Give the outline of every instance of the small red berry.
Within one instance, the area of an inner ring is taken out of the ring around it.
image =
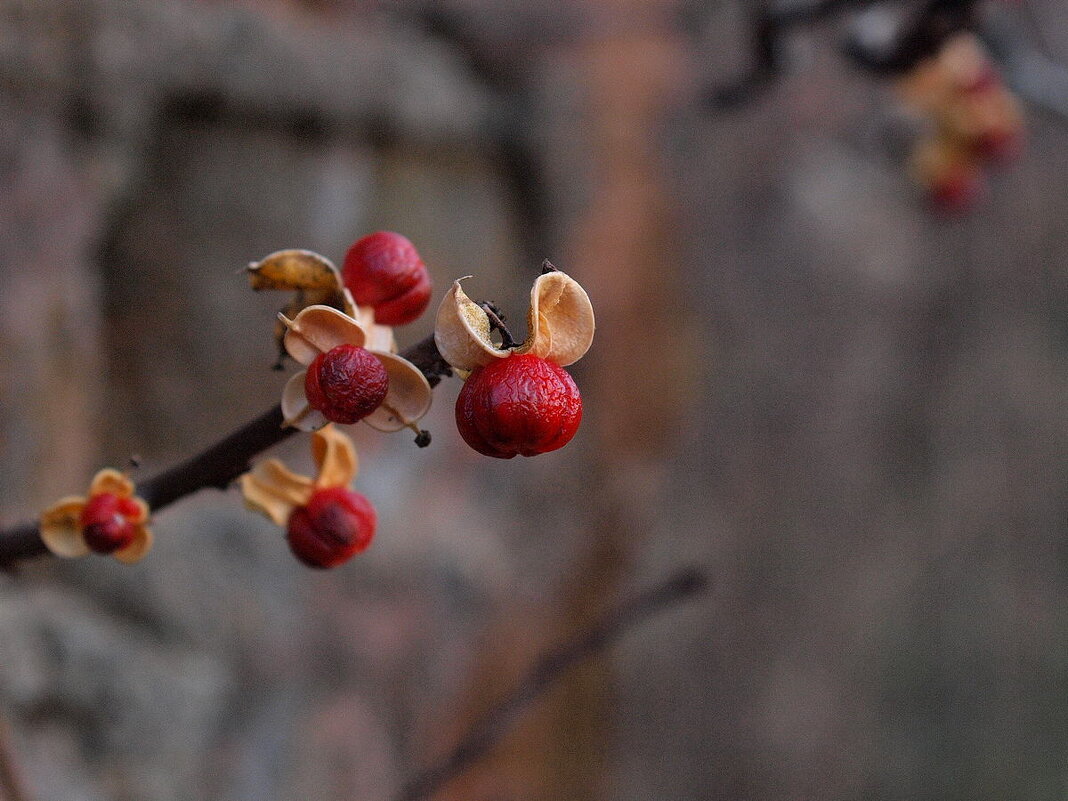
[[[954,216],[970,210],[984,195],[986,188],[980,175],[976,171],[958,170],[943,175],[930,189],[930,200],[936,212],[946,216]]]
[[[415,320],[425,311],[430,299],[431,285],[427,268],[410,241],[397,233],[380,231],[361,238],[350,247],[345,257],[342,270],[343,280],[358,305],[374,307],[376,323],[389,326],[404,325]]]
[[[111,493],[100,493],[89,498],[82,510],[80,519],[86,543],[93,552],[104,554],[109,554],[131,544],[136,536],[136,526],[129,519],[142,513],[140,508],[131,498],[123,498]]]
[[[370,414],[381,405],[387,394],[389,381],[386,369],[376,357],[364,348],[344,343],[316,357],[305,374],[305,392],[310,406],[319,411],[331,422],[349,424],[357,422]]]
[[[562,368],[534,355],[513,355],[472,371],[457,398],[456,421],[461,436],[473,449],[487,456],[511,458],[517,455],[530,456],[555,450],[567,444],[576,432],[582,417],[582,403],[578,388],[569,374]]]
[[[994,128],[983,132],[976,140],[976,150],[979,156],[988,161],[1002,164],[1010,162],[1019,157],[1024,148],[1024,138],[1021,131],[1008,127]]]
[[[344,487],[332,487],[316,491],[306,506],[295,509],[287,523],[287,540],[293,554],[303,563],[313,568],[327,568],[340,565],[369,546],[374,536],[377,520],[375,509],[365,496]]]

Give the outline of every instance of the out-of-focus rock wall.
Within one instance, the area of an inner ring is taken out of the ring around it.
[[[277,528],[245,512],[233,493],[206,492],[159,515],[154,553],[132,569],[95,557],[72,564],[43,559],[0,581],[0,709],[28,783],[40,799],[388,799],[416,768],[437,756],[549,645],[578,631],[622,593],[693,561],[712,575],[712,597],[636,629],[620,647],[567,678],[442,799],[1055,798],[1064,784],[1065,613],[1065,284],[1068,151],[1063,123],[1031,113],[1029,155],[995,179],[990,198],[972,217],[947,222],[930,219],[883,141],[888,93],[842,65],[828,39],[807,41],[816,58],[745,108],[728,115],[701,106],[703,81],[744,64],[743,4],[478,2],[421,3],[7,0],[0,10],[0,523],[14,522],[85,484],[96,468],[139,460],[134,479],[193,452],[276,402],[282,381],[268,333],[281,298],[251,294],[239,270],[280,247],[311,247],[338,261],[352,238],[382,227],[414,238],[441,292],[457,276],[519,318],[540,258],[549,257],[589,286],[602,324],[593,350],[574,370],[587,402],[581,434],[564,451],[532,460],[486,461],[459,444],[451,419],[457,381],[442,384],[427,424],[436,440],[421,452],[407,438],[357,430],[362,469],[357,485],[380,510],[375,547],[345,568],[321,575],[294,563]],[[294,438],[279,455],[307,470],[306,443]],[[430,330],[426,319],[399,334],[408,343]]]
[[[252,295],[241,272],[248,262],[282,247],[309,247],[339,260],[354,237],[383,226],[415,237],[439,287],[455,275],[513,264],[517,230],[504,180],[488,154],[491,108],[486,91],[466,74],[458,54],[420,33],[364,17],[339,19],[283,6],[182,3],[15,2],[0,7],[0,69],[3,74],[1,239],[3,436],[0,440],[3,522],[22,520],[61,495],[83,491],[94,470],[106,464],[132,468],[135,479],[202,447],[275,403],[286,374],[274,372],[273,317],[284,298]],[[388,441],[364,434],[362,487],[382,511],[379,543],[355,574],[307,572],[288,555],[280,531],[241,509],[237,498],[208,493],[159,515],[153,558],[127,571],[99,558],[72,565],[43,560],[0,584],[0,698],[28,784],[40,799],[387,797],[408,767],[414,716],[451,692],[477,608],[496,580],[488,530],[426,542],[428,527],[410,519],[411,496],[440,497],[426,518],[464,519],[448,488],[433,485],[458,456],[443,446],[424,454],[403,436]],[[308,470],[306,443],[290,443],[286,456]],[[410,342],[429,331],[424,321],[400,336]],[[432,428],[443,432],[448,415],[439,411]]]

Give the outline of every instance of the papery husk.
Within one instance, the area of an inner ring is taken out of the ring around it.
[[[150,551],[154,543],[154,535],[150,528],[140,524],[136,530],[135,538],[131,544],[112,553],[112,557],[125,564],[133,564],[143,559]]]
[[[317,488],[340,486],[346,486],[354,480],[358,473],[359,466],[357,453],[352,440],[334,425],[329,425],[312,434],[312,450],[313,458],[318,468],[318,473],[314,483]]]
[[[365,330],[367,338],[365,348],[372,351],[379,351],[391,353],[396,353],[398,349],[392,327],[378,324],[375,320],[375,315],[373,307],[367,306],[357,306],[353,316]]]
[[[531,293],[531,304],[528,313],[528,339],[516,352],[518,354],[532,354],[560,366],[567,366],[579,360],[591,346],[595,330],[595,320],[592,305],[586,292],[574,279],[562,272],[556,270],[542,274],[534,283]]]
[[[508,356],[510,352],[498,350],[491,339],[491,330],[489,318],[485,311],[470,299],[462,289],[460,280],[455,281],[439,306],[435,324],[435,343],[440,354],[452,367],[464,370],[471,370]]]
[[[280,319],[287,328],[284,340],[285,349],[293,358],[304,366],[308,366],[321,353],[325,353],[342,344],[349,344],[364,348],[367,341],[367,333],[362,325],[351,317],[328,306],[316,305],[302,310],[293,320],[280,315]]]
[[[305,389],[305,379],[307,371],[303,370],[292,376],[284,386],[280,405],[285,425],[290,426],[302,431],[314,431],[323,427],[329,422],[321,412],[312,408],[308,400]]]
[[[282,462],[276,459],[270,459],[259,463],[250,471],[241,476],[238,481],[247,507],[266,516],[278,525],[285,526],[294,508],[306,505],[314,492],[315,488],[312,480],[288,470]]]
[[[46,548],[54,555],[65,558],[74,558],[88,555],[90,550],[84,539],[80,519],[82,510],[86,502],[86,498],[79,496],[66,496],[42,513],[39,523],[39,535]]]
[[[128,477],[119,471],[112,468],[104,468],[96,473],[91,483],[89,490],[89,497],[101,494],[112,494],[121,498],[128,498],[134,495],[134,484]]]
[[[406,427],[412,427],[429,411],[433,398],[433,392],[425,376],[414,364],[395,354],[372,351],[372,355],[376,357],[387,371],[389,382],[387,394],[382,404],[362,421],[379,431],[394,432]]]

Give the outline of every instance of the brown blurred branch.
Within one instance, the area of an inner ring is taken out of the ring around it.
[[[708,578],[700,568],[691,567],[672,576],[660,584],[637,595],[607,613],[587,631],[544,654],[514,689],[477,720],[455,748],[438,763],[418,774],[403,787],[395,801],[418,801],[432,795],[474,763],[483,757],[501,740],[522,710],[541,696],[572,667],[602,651],[617,641],[633,627],[658,612],[672,607],[700,593],[707,587]]]
[[[753,13],[751,45],[754,63],[746,73],[728,84],[711,89],[707,95],[710,105],[717,108],[735,107],[749,101],[781,74],[783,67],[782,40],[793,29],[822,22],[874,4],[879,0],[820,0],[806,5],[789,5],[784,8],[774,8],[766,1]],[[893,73],[908,69],[920,60],[934,53],[948,35],[975,25],[974,10],[979,0],[925,0],[918,4],[913,0],[902,0],[917,6],[890,48],[875,54],[855,44],[846,47],[846,54],[859,66],[876,73]]]
[[[253,457],[296,433],[297,429],[283,426],[283,416],[279,406],[275,406],[205,450],[149,479],[137,483],[137,492],[155,512],[184,497],[205,488],[224,489],[239,476],[248,470],[250,461]],[[20,560],[49,554],[40,538],[37,522],[26,522],[0,531],[0,566],[9,567]],[[438,352],[432,336],[428,336],[400,354],[420,368],[433,388],[444,376],[451,375],[451,369]]]
[[[5,719],[0,716],[0,798],[4,801],[30,801],[31,797],[27,789],[17,765],[11,743],[11,736],[10,727]]]

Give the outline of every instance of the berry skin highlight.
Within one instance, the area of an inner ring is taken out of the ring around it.
[[[111,493],[100,493],[89,498],[82,510],[80,519],[86,544],[94,552],[102,554],[110,554],[131,544],[136,534],[136,525],[129,520],[142,512],[132,498],[123,498]]]

